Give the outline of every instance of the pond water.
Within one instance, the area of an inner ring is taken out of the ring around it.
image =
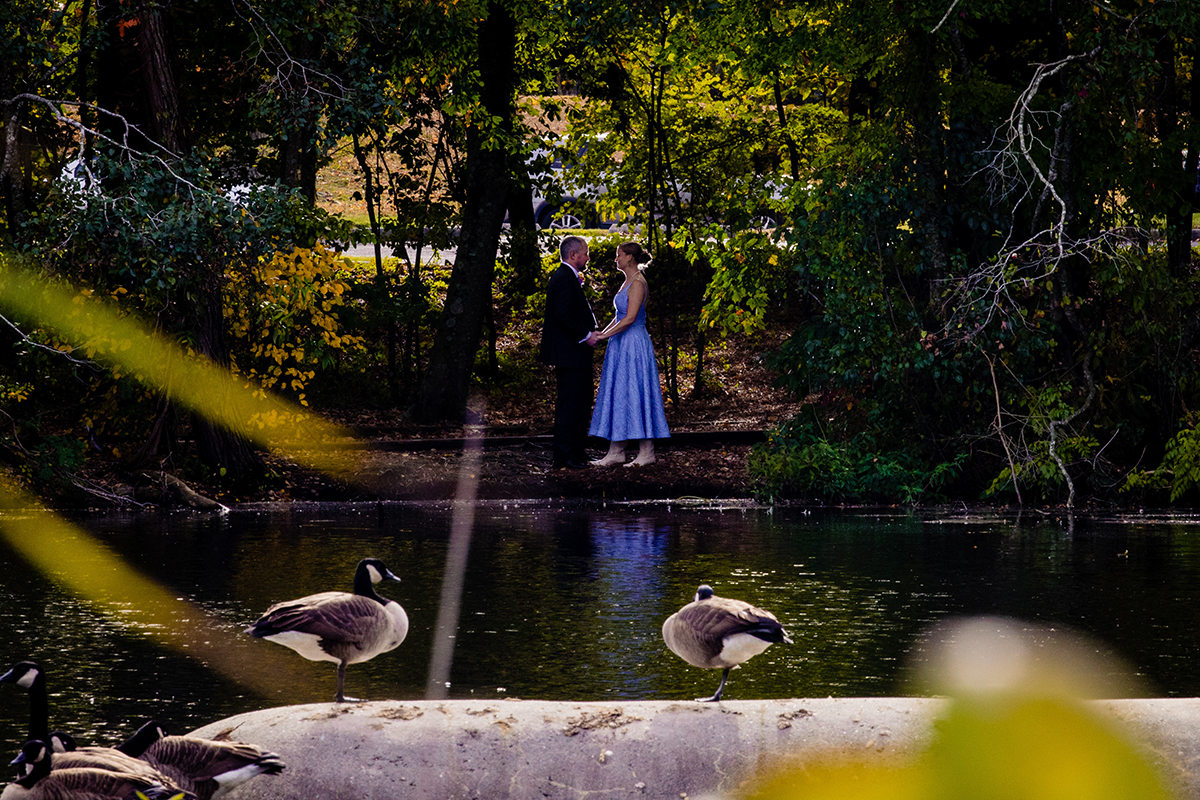
[[[660,635],[662,620],[691,599],[699,583],[775,612],[796,643],[774,646],[730,675],[726,699],[913,694],[905,668],[923,631],[939,620],[962,614],[998,614],[1074,628],[1096,637],[1097,648],[1123,658],[1154,696],[1200,696],[1200,518],[1075,519],[1072,525],[1028,512],[1022,517],[935,517],[919,514],[696,506],[665,504],[582,508],[492,504],[477,509],[448,694],[450,698],[579,700],[690,699],[715,691],[720,672],[693,669],[666,650]],[[223,515],[102,513],[73,520],[129,566],[167,588],[166,594],[144,591],[145,604],[187,603],[164,617],[141,617],[138,602],[105,606],[76,595],[58,578],[102,569],[64,551],[52,579],[38,571],[7,540],[0,540],[1,659],[36,659],[47,667],[52,724],[89,743],[113,743],[151,716],[179,733],[234,713],[288,703],[329,701],[336,687],[334,664],[308,662],[285,648],[246,636],[241,630],[274,602],[326,590],[349,590],[355,563],[367,554],[382,558],[403,581],[379,586],[407,609],[413,627],[399,649],[347,670],[346,693],[371,700],[424,698],[451,521],[448,507],[368,504],[330,508],[242,509]],[[0,733],[13,751],[25,737],[28,698],[16,687],[0,685]]]

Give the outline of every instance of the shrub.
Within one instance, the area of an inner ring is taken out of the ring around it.
[[[878,448],[869,434],[859,434],[844,442],[833,442],[810,429],[801,420],[792,420],[771,433],[765,444],[755,446],[748,459],[748,469],[760,495],[775,497],[799,497],[844,502],[869,501],[898,502],[913,504],[933,495],[960,471],[967,454],[961,453],[950,461],[928,464],[908,450],[885,450]]]

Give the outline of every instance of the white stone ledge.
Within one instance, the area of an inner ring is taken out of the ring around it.
[[[233,791],[230,800],[393,800],[449,800],[456,798],[690,798],[727,795],[760,770],[786,756],[803,759],[850,756],[869,761],[913,754],[927,744],[933,720],[947,701],[921,698],[831,698],[723,702],[719,704],[665,701],[577,703],[511,700],[379,702],[290,706],[247,713],[214,723],[193,732],[208,737],[228,736],[278,752],[289,766],[281,775],[259,777]],[[1167,774],[1180,781],[1188,797],[1200,799],[1200,779],[1192,770],[1200,761],[1200,699],[1096,701],[1147,745]]]

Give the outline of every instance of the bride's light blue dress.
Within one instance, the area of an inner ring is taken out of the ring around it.
[[[606,351],[589,434],[613,441],[666,438],[670,435],[665,415],[654,350],[646,325],[646,310],[644,301],[632,325],[606,341]],[[628,309],[628,285],[619,291],[613,302],[617,317],[623,319]]]

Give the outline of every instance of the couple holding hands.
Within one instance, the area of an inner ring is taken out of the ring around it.
[[[625,279],[614,300],[615,317],[600,331],[581,284],[590,257],[587,242],[579,236],[567,236],[560,244],[561,263],[550,279],[547,292],[545,319],[541,344],[541,361],[555,367],[556,393],[553,439],[553,467],[579,469],[590,466],[606,467],[624,462],[627,441],[639,440],[639,455],[624,466],[642,466],[655,462],[654,438],[669,438],[653,345],[645,326],[647,286],[642,270],[651,257],[637,242],[626,242],[617,247],[615,265]],[[607,340],[605,359],[589,427],[588,410],[592,405],[593,349],[601,340]],[[588,434],[610,440],[608,455],[589,462],[584,448]]]

